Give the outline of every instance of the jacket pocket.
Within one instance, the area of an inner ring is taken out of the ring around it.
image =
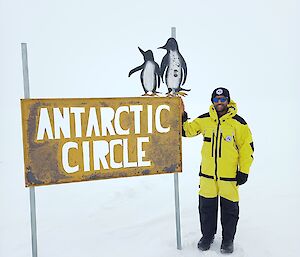
[[[220,137],[219,150],[219,156],[221,159],[222,150],[222,146],[223,136],[221,135],[223,135],[221,131]]]
[[[206,177],[204,178],[214,179],[214,176],[209,175],[202,173],[201,168],[202,167],[200,164],[200,168],[199,175],[201,177]]]
[[[214,149],[214,140],[215,138],[214,133],[213,131],[212,138],[212,144],[211,153],[211,157],[213,157]]]
[[[237,155],[238,153],[238,149],[236,145],[235,139],[233,135],[223,134],[224,135],[220,134],[222,135],[221,139],[222,137],[221,143],[223,140],[223,145],[226,149],[227,152],[228,150],[230,154]]]

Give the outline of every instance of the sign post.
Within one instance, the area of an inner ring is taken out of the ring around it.
[[[33,186],[29,188],[30,196],[30,203],[31,223],[31,227],[32,247],[32,257],[37,257],[37,235],[36,218],[36,214],[35,193],[35,186],[34,188]],[[28,64],[27,49],[27,43],[21,43],[22,59],[23,74],[24,92],[24,98],[26,99],[30,99],[29,80]]]
[[[174,183],[175,201],[175,208],[176,222],[176,226],[177,244],[177,248],[178,250],[182,250],[181,235],[181,230],[180,217],[180,213],[179,194],[179,182],[178,173],[174,173]],[[173,27],[171,29],[171,37],[175,38],[176,40],[176,29],[177,28]]]

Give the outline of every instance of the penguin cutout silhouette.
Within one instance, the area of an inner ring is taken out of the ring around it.
[[[139,46],[138,48],[139,50],[142,54],[144,58],[144,63],[141,65],[135,68],[130,71],[128,77],[130,77],[133,73],[137,71],[142,70],[141,75],[140,73],[140,78],[143,88],[145,92],[146,93],[141,96],[151,95],[152,96],[157,95],[158,92],[155,90],[160,87],[160,78],[159,65],[154,61],[154,57],[152,52],[151,50],[143,51]]]
[[[165,81],[168,88],[168,96],[175,96],[178,94],[184,96],[188,94],[179,91],[190,91],[190,89],[185,89],[180,86],[185,85],[187,74],[187,68],[186,63],[178,48],[178,44],[175,38],[169,38],[167,42],[164,46],[157,48],[162,49],[168,50],[166,54],[163,58],[161,63],[160,72],[162,82],[164,82],[164,78],[163,77],[165,72]]]

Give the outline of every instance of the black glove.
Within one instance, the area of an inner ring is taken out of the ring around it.
[[[239,185],[243,185],[245,182],[246,184],[246,182],[248,178],[248,174],[246,174],[242,172],[238,171],[236,176],[237,184],[236,182],[237,187]]]
[[[188,120],[188,116],[187,112],[184,111],[182,115],[182,122],[184,122]]]

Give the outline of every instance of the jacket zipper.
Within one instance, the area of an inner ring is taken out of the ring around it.
[[[218,117],[218,124],[217,129],[216,140],[215,155],[215,172],[216,180],[218,180],[217,171],[217,160],[218,154],[217,150],[218,142],[218,137],[219,131],[220,121]]]
[[[221,153],[222,143],[222,133],[221,131],[220,138],[219,151],[219,157],[221,157]]]
[[[213,131],[212,140],[212,147],[211,156],[213,157],[214,143],[214,133]]]

